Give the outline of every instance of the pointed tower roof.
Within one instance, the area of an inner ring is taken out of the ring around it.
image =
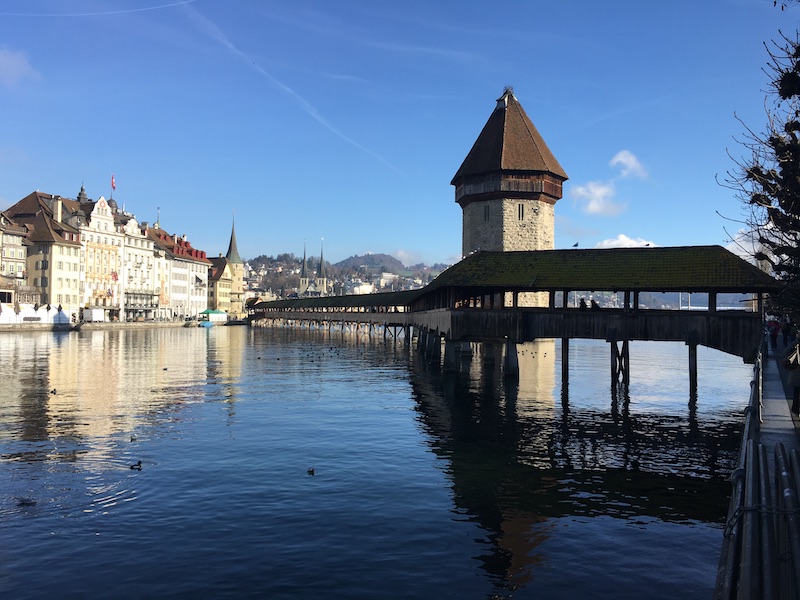
[[[467,176],[496,171],[523,171],[546,172],[565,180],[569,178],[550,150],[514,95],[512,87],[507,87],[497,101],[497,105],[451,183],[457,186],[457,181]]]
[[[308,278],[307,273],[307,262],[306,245],[304,241],[304,252],[301,270],[300,277],[302,279],[306,279]]]
[[[235,229],[235,224],[236,223],[232,222],[232,229],[231,236],[227,253],[226,257],[231,263],[238,264],[242,264],[243,262],[238,252],[236,240]]]
[[[322,244],[321,242],[320,260],[318,268],[317,277],[320,279],[325,279],[325,269],[324,264],[323,249]]]

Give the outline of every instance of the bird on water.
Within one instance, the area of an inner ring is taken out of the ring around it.
[[[130,469],[133,470],[137,470],[141,471],[142,469],[142,461],[140,460],[135,464],[130,466]]]

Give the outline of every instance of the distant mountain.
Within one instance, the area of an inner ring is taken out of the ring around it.
[[[353,256],[344,260],[334,264],[335,267],[346,270],[357,270],[363,267],[372,272],[381,272],[398,273],[407,269],[402,262],[390,255],[384,254],[367,254],[359,256]]]

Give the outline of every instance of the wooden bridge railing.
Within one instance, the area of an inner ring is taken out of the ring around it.
[[[470,308],[423,310],[414,312],[403,310],[380,310],[375,307],[359,307],[350,309],[285,307],[252,315],[254,319],[283,319],[324,323],[348,322],[392,326],[410,326],[432,330],[449,340],[493,340],[512,339],[520,343],[537,339],[562,338],[599,339],[609,341],[631,340],[678,341],[705,346],[741,357],[747,362],[754,362],[763,334],[761,318],[758,313],[745,311],[635,310],[612,309],[586,310],[571,308]]]

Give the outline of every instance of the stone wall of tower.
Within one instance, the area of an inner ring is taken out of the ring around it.
[[[462,220],[462,255],[466,256],[476,251],[514,251],[545,250],[554,249],[554,205],[540,200],[507,198],[472,202],[463,207]]]
[[[502,251],[502,213],[495,201],[485,201],[471,202],[464,207],[462,213],[462,257],[480,250],[487,251]]]
[[[230,303],[230,314],[233,319],[241,319],[245,317],[243,295],[244,265],[241,263],[230,263],[231,272],[232,278],[231,282]]]
[[[502,208],[502,251],[510,251],[549,250],[554,249],[554,205],[536,200],[503,199],[501,204]]]

